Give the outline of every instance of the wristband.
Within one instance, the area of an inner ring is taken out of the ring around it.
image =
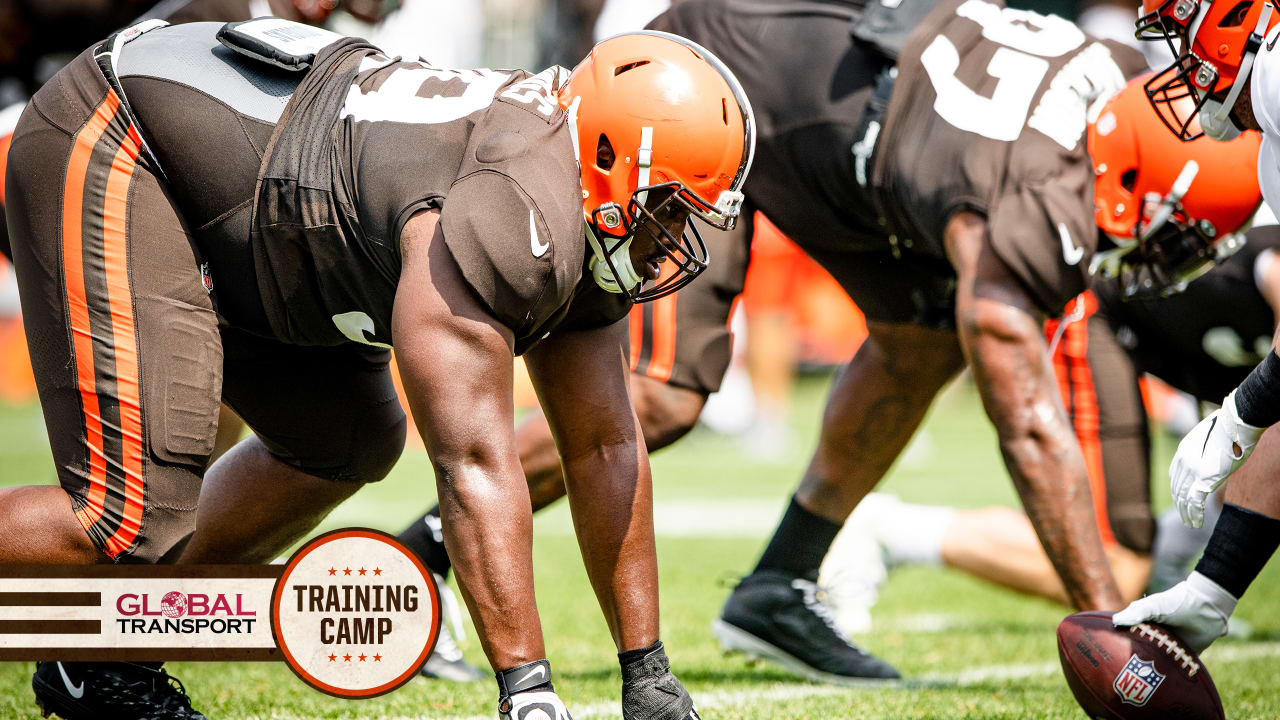
[[[1206,549],[1195,570],[1216,583],[1237,598],[1241,597],[1280,545],[1280,521],[1230,503],[1224,506]]]
[[[1280,421],[1280,358],[1273,349],[1252,371],[1235,391],[1235,403],[1238,416],[1244,422],[1260,428],[1266,428]]]
[[[553,691],[550,666],[548,660],[542,659],[496,673],[496,678],[499,688],[500,705],[505,704],[512,694],[535,690],[542,690]]]

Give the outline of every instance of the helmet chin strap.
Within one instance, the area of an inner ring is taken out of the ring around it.
[[[1205,99],[1203,106],[1203,110],[1201,114],[1201,127],[1205,135],[1216,141],[1225,142],[1235,139],[1242,133],[1230,116],[1231,106],[1212,99]]]
[[[604,249],[591,227],[586,225],[586,235],[593,254],[588,266],[597,285],[607,292],[618,294],[626,294],[645,280],[633,267],[630,256],[631,237],[619,244],[609,256],[607,263]]]

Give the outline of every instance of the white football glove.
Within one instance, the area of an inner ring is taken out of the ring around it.
[[[547,691],[528,691],[514,694],[499,705],[499,720],[572,720],[571,716],[555,692]]]
[[[1130,626],[1149,621],[1162,624],[1173,630],[1185,644],[1198,654],[1227,632],[1229,618],[1236,607],[1237,599],[1214,581],[1197,572],[1192,572],[1187,579],[1165,591],[1136,600],[1123,610],[1113,615],[1113,623],[1120,627]]]
[[[1237,413],[1234,390],[1224,399],[1222,407],[1205,418],[1182,439],[1170,467],[1171,492],[1184,524],[1195,529],[1202,526],[1206,499],[1248,458],[1264,429],[1243,422]]]

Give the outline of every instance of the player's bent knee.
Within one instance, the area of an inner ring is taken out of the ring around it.
[[[396,402],[393,409],[379,414],[375,422],[356,424],[348,456],[338,469],[322,470],[310,473],[326,479],[357,483],[371,483],[379,481],[386,477],[401,455],[405,445],[407,429],[407,417]]]
[[[671,444],[687,433],[696,423],[706,400],[706,395],[696,391],[676,386],[641,375],[633,374],[631,388],[633,403],[640,422],[648,450],[651,452]]]
[[[369,483],[380,481],[388,475],[402,454],[406,442],[407,424],[407,417],[401,411],[398,421],[394,425],[384,428],[374,437],[368,438],[368,444],[357,446],[362,450],[354,459],[349,469],[349,479],[356,482]]]
[[[956,332],[949,330],[941,330],[900,323],[873,323],[868,323],[868,345],[866,350],[870,358],[875,358],[889,375],[913,379],[907,387],[930,393],[931,387],[945,382],[963,367],[964,359]]]
[[[1132,512],[1126,512],[1110,509],[1110,523],[1113,534],[1119,546],[1135,554],[1149,556],[1152,552],[1155,535],[1155,522],[1149,505],[1141,505]]]

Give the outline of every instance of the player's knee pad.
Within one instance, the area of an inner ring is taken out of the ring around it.
[[[330,442],[323,438],[316,438],[316,452],[310,457],[303,457],[294,462],[286,461],[311,475],[340,482],[366,483],[377,482],[385,477],[400,457],[406,440],[407,419],[397,400],[392,400],[368,411],[359,420],[349,425],[350,437],[338,442]]]
[[[360,433],[361,441],[355,446],[359,451],[353,458],[347,469],[347,480],[365,483],[380,481],[388,474],[401,455],[406,441],[407,425],[407,418],[397,405],[394,419],[375,428],[364,430]]]
[[[1137,505],[1128,507],[1122,506],[1110,508],[1110,522],[1112,531],[1118,544],[1129,550],[1142,555],[1151,555],[1155,536],[1155,522],[1149,505]]]

